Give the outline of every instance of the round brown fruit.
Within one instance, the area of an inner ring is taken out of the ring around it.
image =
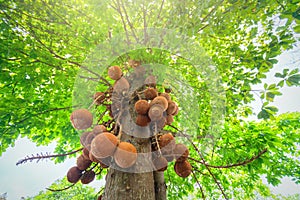
[[[99,163],[99,161],[90,151],[89,153],[89,159],[93,162]]]
[[[168,102],[165,97],[161,96],[158,96],[154,98],[150,103],[150,108],[152,105],[156,105],[157,104],[162,106],[163,107],[163,111],[166,111],[168,107]]]
[[[175,112],[177,108],[177,106],[175,102],[173,101],[168,101],[168,107],[166,111],[168,115],[170,115],[174,113],[175,113]]]
[[[80,155],[77,159],[77,165],[78,169],[83,170],[85,170],[91,165],[92,161],[88,159],[87,159],[82,155]]]
[[[129,83],[126,78],[122,77],[120,79],[116,81],[113,87],[114,91],[114,92],[119,93],[126,92],[128,91],[130,87]]]
[[[102,102],[105,98],[105,94],[101,92],[96,92],[93,96],[93,98],[95,102],[96,105],[98,105],[102,104]]]
[[[122,71],[119,66],[113,66],[109,67],[108,71],[108,75],[111,79],[115,80],[119,80],[122,76]]]
[[[93,155],[97,158],[104,158],[110,156],[112,156],[116,148],[118,141],[117,137],[114,135],[108,132],[104,132],[104,133],[98,135],[92,140],[91,145],[91,151]]]
[[[150,75],[145,79],[144,84],[151,87],[155,87],[156,85],[156,77],[152,75]]]
[[[188,161],[184,161],[182,162],[175,162],[174,169],[177,175],[183,178],[185,178],[191,174],[192,170],[192,168],[189,162]]]
[[[97,135],[104,132],[107,132],[107,130],[105,126],[103,125],[96,125],[95,127],[94,125],[93,132],[93,133]]]
[[[87,141],[87,137],[91,134],[93,133],[91,132],[83,132],[80,137],[80,141],[83,146],[86,147],[87,146],[87,142],[85,141]]]
[[[156,97],[158,96],[157,90],[154,88],[150,88],[152,87],[148,88],[144,91],[144,95],[147,100],[152,100]]]
[[[166,123],[167,125],[171,125],[173,123],[174,119],[173,115],[167,115],[166,119]]]
[[[80,178],[82,184],[88,184],[94,180],[95,176],[95,172],[91,170],[89,171],[87,171],[82,175],[81,180]]]
[[[91,144],[92,140],[96,137],[96,133],[95,135],[92,131],[87,137],[85,143],[86,144],[85,147],[87,147],[90,152],[91,146]]]
[[[173,116],[177,115],[179,111],[179,108],[177,104],[176,103],[176,108],[174,113],[172,113]]]
[[[162,96],[165,97],[167,101],[170,101],[171,100],[171,96],[167,93],[162,93],[158,96]]]
[[[82,154],[85,159],[90,160],[92,161],[89,156],[89,152],[90,153],[87,147],[86,147],[82,150]]]
[[[173,150],[175,147],[176,146],[175,139],[171,133],[169,133],[162,135],[159,139],[159,145],[161,149],[169,152]]]
[[[148,115],[152,122],[153,121],[157,121],[163,118],[163,116],[164,110],[162,106],[158,104],[154,104],[156,105],[152,105],[149,110],[148,113]]]
[[[153,162],[154,169],[158,171],[164,171],[166,170],[168,166],[168,162],[165,157],[161,156],[157,156],[159,157],[155,157],[152,162]]]
[[[71,122],[74,128],[80,130],[86,129],[90,127],[92,125],[93,121],[93,115],[86,109],[80,109],[73,111],[70,117]]]
[[[130,143],[126,142],[120,142],[117,149],[114,154],[114,158],[115,162],[118,166],[122,168],[126,168],[130,167],[134,165],[137,159],[137,151],[135,147],[135,146]]]
[[[82,172],[77,166],[73,166],[75,167],[72,167],[68,170],[67,175],[67,179],[70,183],[74,183],[78,182],[82,174]]]
[[[135,104],[135,109],[136,113],[143,115],[147,114],[148,111],[150,107],[149,103],[145,100],[138,100]]]
[[[173,151],[176,161],[181,162],[185,161],[187,158],[189,154],[189,151],[187,147],[183,144],[176,144],[174,149]]]
[[[136,123],[138,126],[142,126],[143,127],[148,125],[151,120],[148,116],[149,115],[142,115],[138,114],[136,118]]]

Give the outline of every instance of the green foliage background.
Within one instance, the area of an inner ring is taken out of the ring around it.
[[[300,0],[290,0],[246,1],[242,0],[184,1],[177,0],[167,1],[118,0],[106,1],[78,0],[14,0],[10,1],[0,0],[0,137],[0,155],[20,137],[27,137],[38,145],[45,145],[57,141],[56,153],[63,153],[80,147],[79,135],[72,127],[69,121],[69,116],[73,109],[79,106],[72,103],[72,91],[77,73],[84,69],[83,62],[99,45],[121,33],[127,34],[134,38],[136,32],[150,27],[168,29],[187,35],[192,42],[193,47],[201,46],[214,63],[221,79],[225,105],[224,125],[220,130],[220,137],[213,141],[213,148],[203,153],[203,159],[211,165],[226,165],[241,162],[254,156],[264,149],[268,149],[266,153],[247,165],[227,169],[209,168],[215,176],[215,180],[210,174],[207,167],[200,163],[194,162],[195,174],[206,196],[213,198],[221,197],[221,191],[217,188],[216,178],[228,197],[238,199],[249,199],[254,197],[257,192],[264,196],[271,196],[270,190],[261,182],[261,176],[265,176],[270,184],[278,185],[283,176],[292,177],[296,183],[300,183],[299,152],[300,135],[299,131],[300,113],[288,113],[276,116],[278,109],[271,104],[280,93],[280,88],[287,86],[299,86],[300,82],[299,70],[285,69],[276,75],[278,82],[264,85],[264,90],[258,91],[262,102],[261,110],[257,117],[262,121],[252,122],[242,120],[253,114],[249,103],[253,101],[255,93],[251,88],[262,81],[277,62],[276,57],[284,51],[292,48],[299,39],[300,25]],[[143,59],[148,62],[158,63],[179,69],[183,78],[192,85],[197,96],[199,117],[195,127],[187,120],[181,119],[180,124],[188,124],[185,129],[193,138],[193,144],[200,149],[210,141],[202,138],[210,132],[211,117],[210,96],[207,89],[207,78],[202,74],[193,72],[191,64],[183,58],[174,62],[170,57],[176,53],[156,50],[149,54],[141,55],[141,51],[131,52],[130,57],[136,59]],[[179,199],[191,194],[200,199],[202,195],[194,178],[180,179],[170,167],[166,173],[169,199]],[[198,152],[191,150],[191,155],[195,158],[200,159]],[[113,62],[123,63],[121,58]],[[200,75],[201,80],[194,79]],[[62,162],[63,158],[55,161]],[[193,149],[192,143],[188,146]]]

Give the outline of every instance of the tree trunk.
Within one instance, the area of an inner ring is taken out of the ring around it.
[[[119,168],[116,164],[112,164],[106,177],[106,183],[104,193],[102,199],[105,200],[166,200],[166,188],[164,180],[164,176],[163,172],[153,172],[153,169],[151,155],[151,141],[149,137],[145,133],[149,133],[149,129],[135,127],[134,131],[130,131],[133,135],[122,134],[121,141],[126,141],[131,143],[137,148],[138,156],[136,164],[130,168],[124,169]],[[131,124],[125,118],[122,124]],[[124,125],[123,130],[128,130],[131,128]],[[137,137],[142,136],[144,134],[142,138]]]
[[[149,126],[143,127],[137,126],[135,123],[134,101],[124,99],[127,102],[121,101],[121,109],[120,116],[116,116],[116,121],[120,123],[119,132],[121,129],[122,135],[120,140],[123,141],[129,142],[135,146],[138,153],[138,157],[136,163],[131,167],[124,169],[118,167],[114,162],[110,168],[108,173],[106,176],[106,183],[104,193],[102,199],[105,200],[166,200],[166,189],[163,172],[153,172],[152,156],[151,149],[151,137],[154,135]],[[140,80],[135,78],[131,84],[133,86],[138,86],[143,85],[143,79],[140,84]],[[137,88],[132,87],[132,95]],[[121,99],[118,95],[115,99]]]
[[[155,200],[166,200],[166,185],[164,177],[164,172],[155,171],[153,172],[154,178],[155,194]]]

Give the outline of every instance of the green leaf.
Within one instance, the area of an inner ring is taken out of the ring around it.
[[[282,80],[276,85],[282,87],[284,86],[284,80]]]
[[[300,74],[296,74],[296,75],[291,76],[286,80],[291,84],[289,86],[295,85],[296,86],[300,85]]]
[[[270,118],[270,116],[269,112],[268,112],[264,109],[263,109],[259,112],[258,117],[258,119],[266,119]]]
[[[300,33],[300,25],[296,25],[298,26],[294,26],[293,29],[296,33]]]
[[[284,77],[282,74],[278,73],[277,74],[276,72],[275,77],[281,78],[285,78]]]

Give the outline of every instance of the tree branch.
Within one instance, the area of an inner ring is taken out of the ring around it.
[[[198,185],[202,195],[202,199],[204,199],[205,200],[206,198],[202,187],[195,174],[193,170],[192,169],[192,174]]]
[[[32,155],[31,157],[29,156],[27,156],[23,159],[20,160],[15,164],[18,165],[25,163],[29,161],[32,162],[33,160],[37,160],[38,163],[41,159],[45,159],[58,157],[62,157],[77,153],[78,152],[83,150],[83,148],[81,148],[67,153],[61,154],[57,154],[51,155],[48,153],[45,154],[47,155],[43,155],[43,153],[39,154],[35,155],[37,156]]]
[[[69,186],[61,189],[57,189],[45,188],[48,190],[52,192],[60,192],[68,189],[74,186],[76,183],[74,183]]]
[[[252,162],[257,159],[265,153],[267,152],[267,149],[266,148],[264,149],[257,154],[259,155],[254,156],[249,159],[238,163],[232,164],[221,166],[216,166],[205,163],[207,162],[202,162],[193,158],[189,157],[188,159],[192,160],[199,163],[207,166],[213,168],[229,168],[233,167],[242,166],[246,165]]]

